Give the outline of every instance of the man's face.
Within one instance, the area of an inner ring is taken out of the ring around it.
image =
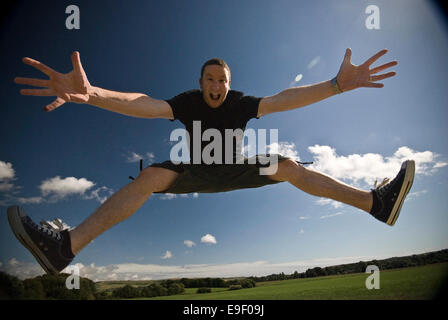
[[[202,78],[200,80],[200,86],[203,93],[203,97],[205,101],[210,107],[215,108],[219,107],[225,100],[228,92],[230,89],[230,76],[229,71],[225,68],[221,66],[217,65],[209,65],[205,67]]]

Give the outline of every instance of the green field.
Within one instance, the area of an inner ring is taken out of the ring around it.
[[[211,293],[203,294],[196,294],[196,289],[190,288],[185,290],[184,294],[151,298],[147,300],[373,300],[390,300],[413,299],[420,300],[433,299],[441,287],[448,279],[448,263],[443,263],[418,267],[384,271],[380,272],[380,290],[366,290],[365,282],[369,274],[357,274],[300,279],[266,282],[259,282],[255,288],[244,289],[231,291],[225,288],[213,288]]]

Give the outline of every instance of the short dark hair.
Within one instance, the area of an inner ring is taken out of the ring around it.
[[[222,59],[218,58],[212,58],[204,63],[201,69],[201,79],[203,76],[204,70],[206,66],[211,65],[218,65],[223,67],[228,70],[229,74],[229,79],[230,77],[230,69],[226,62]]]

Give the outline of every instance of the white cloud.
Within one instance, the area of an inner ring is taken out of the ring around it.
[[[190,248],[194,246],[196,246],[195,242],[194,242],[190,240],[184,240],[184,244],[188,247]]]
[[[349,257],[333,258],[303,261],[296,261],[281,263],[272,263],[267,261],[240,262],[224,264],[205,264],[183,265],[174,265],[166,266],[151,264],[146,265],[138,264],[124,264],[114,265],[113,271],[116,280],[128,279],[132,275],[138,275],[138,279],[148,278],[153,279],[181,278],[230,277],[237,277],[260,276],[283,272],[291,275],[294,271],[303,272],[310,268],[327,266],[355,262],[373,260],[375,257],[363,257]],[[95,277],[92,273],[90,279],[101,279],[99,274]],[[79,272],[83,277],[83,268]],[[101,276],[106,276],[102,271]]]
[[[13,199],[20,204],[39,204],[45,202],[45,199],[42,197],[27,197],[29,198],[23,197],[17,197]]]
[[[320,61],[320,56],[317,56],[311,60],[307,66],[307,70],[309,70],[315,67]],[[290,87],[294,87],[298,85],[298,84],[303,78],[303,74],[301,73],[299,73],[289,85]]]
[[[162,255],[162,259],[169,259],[173,257],[172,253],[170,252],[172,251],[167,250],[163,256]]]
[[[14,184],[11,183],[11,180],[15,180],[15,171],[11,163],[0,161],[0,192],[10,192],[15,188]]]
[[[294,81],[297,82],[298,82],[302,79],[303,75],[302,74],[298,74],[295,78]]]
[[[437,162],[434,166],[433,168],[436,169],[444,167],[448,165],[448,162]]]
[[[210,244],[215,244],[217,243],[216,239],[213,235],[209,234],[204,235],[201,239],[201,243]]]
[[[23,262],[19,261],[15,258],[11,258],[10,260],[5,263],[5,265],[0,265],[0,271],[2,271],[17,277],[21,279],[31,278],[45,274],[44,270],[40,266],[39,264],[35,263]]]
[[[14,185],[10,180],[15,180],[15,171],[11,163],[0,161],[0,192],[4,193],[0,202],[1,205],[7,206],[13,204],[38,204],[48,202],[55,202],[63,199],[70,195],[81,195],[85,199],[95,199],[101,203],[102,203],[113,193],[111,189],[103,186],[92,191],[89,195],[86,192],[96,184],[84,178],[67,177],[62,179],[60,176],[49,178],[41,182],[39,188],[41,192],[41,196],[22,197],[18,196],[22,187]]]
[[[337,212],[337,213],[326,215],[320,217],[320,219],[326,219],[332,217],[338,216],[341,215],[345,214],[341,212]]]
[[[296,87],[298,86],[298,82],[300,82],[300,81],[303,77],[303,75],[302,74],[298,74],[294,79],[294,80],[290,82],[289,87],[291,88]]]
[[[73,194],[80,194],[84,200],[88,200],[92,199],[96,200],[101,203],[107,200],[108,197],[113,194],[113,190],[104,186],[93,190],[89,193],[84,192],[75,188],[71,189],[67,188],[58,192],[45,189],[46,191],[42,191],[42,196],[24,197],[10,195],[6,195],[6,199],[1,201],[0,202],[1,205],[8,206],[12,204],[31,204],[52,203],[63,200],[68,196]],[[83,178],[78,180],[86,180]],[[50,186],[47,183],[46,186]]]
[[[198,193],[184,194],[177,194],[169,193],[159,194],[159,199],[164,200],[172,200],[178,198],[178,197],[183,198],[198,198],[199,196],[199,194]]]
[[[155,154],[151,152],[147,152],[144,157],[140,154],[135,152],[130,152],[126,157],[126,161],[130,163],[133,163],[138,162],[141,160],[146,160],[150,163],[149,164],[153,163],[155,158]]]
[[[87,179],[83,178],[78,179],[74,177],[69,177],[62,179],[58,176],[43,181],[39,187],[41,191],[43,196],[53,195],[57,198],[63,198],[69,195],[76,194],[84,194],[88,189],[92,188],[95,184]]]
[[[394,253],[389,255],[375,256],[363,256],[333,257],[308,260],[301,260],[278,263],[266,261],[249,261],[219,264],[203,264],[169,265],[143,264],[130,263],[118,264],[103,266],[96,266],[95,264],[85,265],[79,263],[73,264],[80,269],[80,276],[88,278],[93,281],[122,280],[141,280],[177,278],[235,277],[261,276],[283,272],[291,275],[294,271],[303,272],[309,268],[330,266],[371,260],[376,259],[384,259],[393,256],[403,256],[439,250],[444,248],[427,248],[418,252],[417,251]],[[12,258],[5,266],[0,265],[0,270],[18,277],[21,279],[32,278],[44,274],[42,268],[36,263],[30,263],[18,261]]]
[[[284,142],[280,142],[278,143],[273,143],[268,146],[268,152],[271,153],[277,153],[286,157],[292,158],[293,159],[300,162],[300,158],[297,151],[294,143]]]
[[[334,208],[339,208],[343,207],[343,204],[334,200],[330,199],[323,198],[316,200],[316,202],[319,205],[330,205]]]
[[[147,153],[146,154],[146,158],[150,164],[154,162],[155,157],[154,153],[149,152]]]
[[[400,169],[402,162],[408,159],[416,160],[416,174],[430,175],[436,172],[436,170],[444,166],[442,162],[436,162],[435,159],[440,156],[430,151],[419,152],[405,146],[400,147],[391,157],[384,157],[380,154],[371,153],[361,154],[353,154],[346,156],[341,156],[337,154],[335,149],[329,146],[314,145],[307,148],[314,155],[315,163],[310,168],[326,173],[337,179],[347,180],[353,183],[363,182],[372,186],[375,180],[382,181],[384,177],[394,178]]]
[[[176,198],[177,196],[176,194],[170,193],[164,193],[160,198],[160,199],[165,200],[171,200]]]
[[[67,177],[62,179],[59,175],[55,177],[49,178],[41,182],[39,188],[42,196],[22,197],[11,194],[6,194],[6,199],[1,202],[2,204],[9,205],[13,203],[24,204],[38,204],[48,202],[53,203],[62,200],[71,195],[80,195],[84,200],[94,199],[102,203],[114,192],[112,190],[104,186],[95,189],[88,193],[86,192],[96,184],[84,178]],[[17,189],[19,188],[15,187],[13,188]]]
[[[13,184],[6,181],[0,181],[0,192],[8,192],[14,189],[14,185]]]
[[[427,193],[429,191],[425,190],[421,190],[421,191],[410,192],[407,197],[410,201],[410,199],[414,199],[421,196],[422,195]]]
[[[15,175],[15,172],[13,168],[11,163],[0,161],[0,180],[13,179]]]
[[[84,199],[94,199],[100,202],[100,203],[104,203],[108,198],[110,196],[113,194],[113,190],[104,186],[101,187],[96,189],[90,192],[92,193],[89,194],[84,196]]]
[[[321,56],[318,56],[316,57],[310,61],[310,62],[307,67],[308,70],[312,69],[314,67],[319,63],[321,58],[319,57]]]
[[[131,152],[129,156],[128,155],[126,161],[129,162],[133,163],[134,162],[139,162],[141,158],[142,159],[144,158],[141,155],[134,152]]]

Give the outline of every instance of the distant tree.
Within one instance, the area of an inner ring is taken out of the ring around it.
[[[316,277],[323,276],[327,275],[326,274],[326,272],[320,267],[315,267],[313,270]]]
[[[117,298],[129,299],[139,297],[141,296],[141,291],[137,288],[134,287],[130,285],[125,285],[124,287],[118,288],[113,291],[113,296]]]
[[[226,287],[226,282],[221,278],[212,278],[210,281],[210,287],[217,288],[219,288]]]
[[[39,300],[46,299],[46,296],[44,288],[40,279],[35,278],[33,279],[26,279],[23,281],[24,289],[24,299]]]
[[[158,283],[153,283],[143,288],[142,289],[142,296],[147,297],[165,296],[168,295],[168,289]]]
[[[306,278],[310,278],[315,277],[317,276],[315,270],[313,269],[307,269],[305,273],[306,277]]]
[[[357,264],[357,268],[356,272],[358,273],[362,273],[366,271],[367,267],[367,263],[363,261],[361,261]]]
[[[254,280],[248,279],[243,279],[239,281],[240,284],[242,288],[252,288],[256,286],[256,282]]]
[[[0,299],[5,300],[16,300],[24,298],[24,287],[22,281],[16,277],[5,273],[0,271]]]
[[[66,281],[69,274],[62,273],[57,275],[50,275],[46,274],[35,278],[33,278],[40,281],[45,292],[46,299],[69,300],[91,300],[95,299],[96,287],[94,282],[89,279],[81,277],[80,280],[80,285],[79,289],[68,289],[66,286]]]
[[[179,282],[174,282],[176,283],[171,283],[167,288],[167,294],[170,295],[180,294],[184,292],[185,291],[184,286],[183,284]]]
[[[242,286],[240,285],[230,285],[228,290],[237,290],[242,289]]]
[[[211,293],[211,288],[205,287],[200,287],[202,288],[198,288],[196,292],[196,293],[200,294],[205,293]]]
[[[168,295],[168,289],[158,283],[153,283],[149,285],[142,288],[141,291],[141,296],[144,297],[149,297],[164,296]]]

